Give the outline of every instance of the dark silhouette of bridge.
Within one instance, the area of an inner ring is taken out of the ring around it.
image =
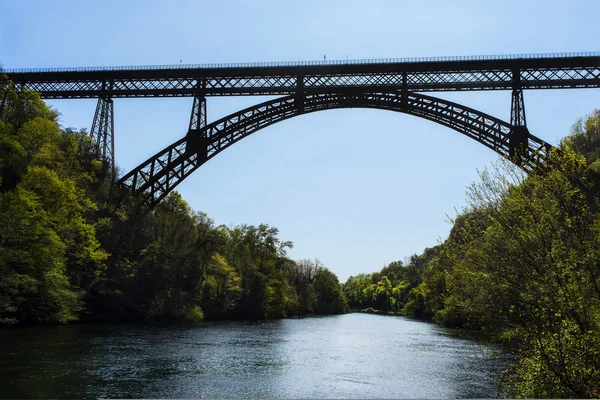
[[[46,99],[99,98],[90,134],[98,146],[100,157],[114,167],[114,142],[113,99],[133,97],[194,97],[188,134],[153,156],[119,179],[120,183],[130,188],[150,207],[156,205],[185,178],[204,163],[231,145],[258,130],[288,118],[317,111],[341,108],[371,108],[397,111],[421,117],[449,127],[477,141],[518,165],[528,172],[544,161],[552,147],[530,133],[527,129],[523,93],[526,89],[600,88],[600,53],[563,53],[554,54],[361,60],[236,64],[176,65],[125,67],[103,67],[5,70],[17,90],[27,89],[38,92]],[[512,90],[510,123],[465,106],[416,92],[463,91],[469,90]],[[250,95],[275,95],[281,97],[250,107],[208,124],[206,110],[206,98],[212,96],[245,96]]]

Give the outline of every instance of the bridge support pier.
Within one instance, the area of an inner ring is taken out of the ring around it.
[[[207,158],[208,152],[207,146],[208,144],[208,139],[205,130],[200,135],[199,132],[203,130],[207,124],[206,99],[204,95],[199,96],[195,96],[194,99],[188,132],[186,136],[186,154],[197,154],[199,160],[203,160]]]
[[[509,142],[509,158],[518,165],[521,165],[523,161],[530,157],[529,138],[530,134],[526,124],[525,107],[523,93],[520,83],[520,72],[516,69],[513,73],[513,86],[511,104],[511,118],[510,122],[512,127]]]
[[[110,165],[113,181],[115,176],[114,139],[114,113],[113,100],[109,97],[100,97],[98,101],[94,118],[90,132],[90,136],[98,147],[99,157]]]

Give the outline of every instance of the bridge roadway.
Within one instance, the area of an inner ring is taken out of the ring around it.
[[[97,67],[41,69],[16,69],[4,71],[15,84],[17,89],[26,88],[40,93],[44,99],[83,98],[173,97],[312,94],[321,93],[360,93],[389,92],[401,89],[407,92],[486,90],[534,89],[600,88],[600,52],[494,56],[414,58],[405,59],[349,60],[242,64],[172,65],[129,67]]]

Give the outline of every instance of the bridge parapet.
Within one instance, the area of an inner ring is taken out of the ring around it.
[[[109,94],[112,98],[141,97],[192,97],[196,95],[199,84],[203,85],[205,96],[285,95],[295,94],[300,82],[305,91],[313,93],[349,90],[359,90],[377,92],[396,89],[404,85],[407,90],[415,92],[482,90],[511,90],[513,86],[513,70],[518,69],[521,74],[521,85],[523,89],[579,88],[600,87],[600,53],[563,53],[564,57],[536,56],[505,56],[432,58],[423,61],[391,59],[387,60],[359,60],[355,62],[339,63],[312,62],[284,64],[279,63],[154,66],[138,67],[110,67],[8,70],[6,72],[19,88],[26,88],[40,93],[43,98],[95,98]],[[110,81],[112,85],[110,93],[106,93],[104,88]]]
[[[563,52],[561,53],[542,53],[495,55],[451,56],[419,57],[391,58],[336,60],[292,61],[268,62],[228,63],[179,64],[125,66],[68,67],[44,68],[23,68],[9,69],[4,72],[11,74],[18,73],[72,72],[132,71],[204,69],[260,68],[277,67],[335,66],[346,65],[385,64],[406,64],[475,61],[530,60],[547,59],[600,57],[600,52]]]

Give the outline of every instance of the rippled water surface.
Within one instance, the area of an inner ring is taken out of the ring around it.
[[[452,331],[427,323],[400,318],[363,314],[348,314],[339,316],[271,321],[255,323],[206,323],[200,326],[181,326],[159,327],[79,325],[0,330],[0,398],[64,398],[89,397],[202,398],[400,398],[495,397],[496,379],[506,359],[494,346],[456,337]]]

